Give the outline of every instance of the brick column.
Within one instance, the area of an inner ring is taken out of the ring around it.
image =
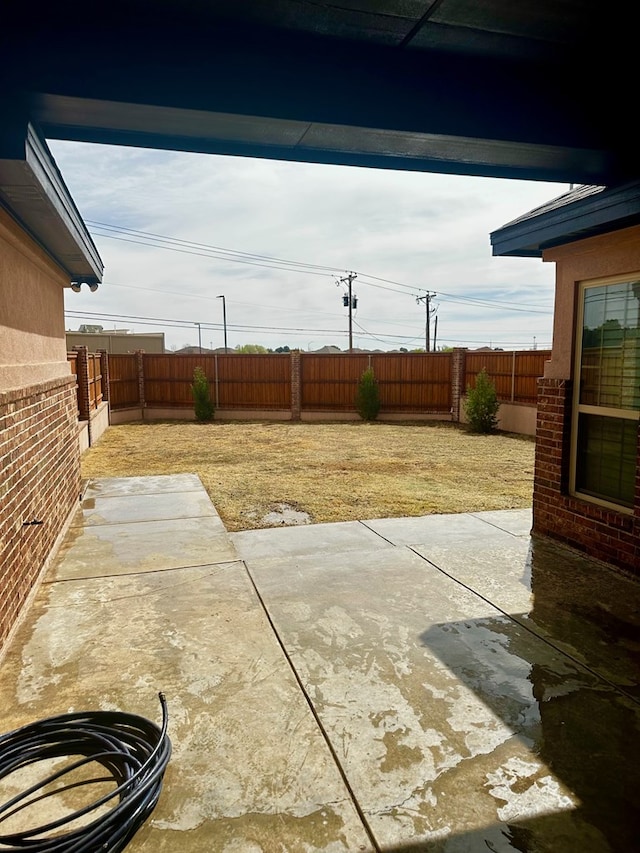
[[[452,419],[455,423],[460,421],[460,410],[461,398],[465,392],[465,380],[466,356],[467,348],[454,348],[452,353],[451,374],[451,407]]]
[[[571,398],[571,384],[570,380],[542,378],[538,380],[538,392],[533,502],[534,522],[534,532],[553,535],[559,523],[558,510],[568,490],[570,446]]]
[[[291,419],[298,422],[301,418],[301,353],[298,349],[290,352],[291,362]]]
[[[102,395],[103,401],[110,402],[110,389],[109,366],[108,354],[107,350],[102,349],[97,351],[100,356],[100,370],[102,378]]]
[[[88,350],[87,346],[81,345],[72,347],[77,353],[76,371],[77,369],[77,388],[79,420],[87,422],[89,446],[91,443],[91,407],[90,388],[88,358]]]
[[[145,394],[144,365],[143,358],[144,350],[137,350],[135,353],[136,357],[137,371],[138,384],[139,404],[142,410],[146,407]]]

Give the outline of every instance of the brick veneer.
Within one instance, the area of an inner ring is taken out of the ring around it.
[[[0,484],[0,643],[1,648],[39,576],[73,508],[77,505],[81,487],[75,378],[70,376],[53,380],[24,389],[0,392],[0,461],[2,474]]]
[[[640,429],[639,434],[634,515],[618,512],[570,496],[568,492],[570,454],[569,450],[572,398],[571,381],[545,378],[538,381],[538,399],[535,474],[533,501],[533,533],[555,538],[605,562],[640,574]]]

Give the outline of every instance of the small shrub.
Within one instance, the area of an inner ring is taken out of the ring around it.
[[[211,399],[209,385],[205,372],[201,367],[196,367],[193,376],[193,383],[191,386],[191,390],[194,401],[196,420],[204,422],[213,420],[215,408]]]
[[[375,420],[380,410],[380,406],[379,387],[372,368],[368,367],[363,373],[359,381],[356,399],[356,406],[359,413],[363,419],[368,421]]]
[[[499,405],[494,384],[484,369],[477,375],[474,389],[468,385],[465,402],[465,411],[471,431],[479,433],[489,433],[495,430],[498,422],[496,417]]]

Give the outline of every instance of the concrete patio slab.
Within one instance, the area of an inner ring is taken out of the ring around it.
[[[158,807],[127,848],[131,853],[212,851],[216,853],[296,853],[358,851],[426,853],[628,853],[637,846],[635,811],[640,780],[640,702],[637,691],[640,585],[603,565],[524,534],[527,512],[485,513],[282,528],[227,534],[198,479],[180,477],[89,482],[79,515],[7,649],[0,675],[2,730],[71,710],[119,709],[159,720],[158,690],[167,694],[173,752]],[[121,521],[133,497],[137,521]]]
[[[140,495],[113,495],[93,497],[84,497],[79,511],[72,522],[72,526],[89,526],[99,524],[113,524],[172,519],[194,518],[209,516],[219,518],[207,494],[202,489],[182,492],[163,492],[156,494],[146,494],[143,501]]]
[[[180,851],[184,853],[272,850],[368,851],[372,849],[339,772],[241,563],[237,562],[143,574],[47,584],[20,629],[2,668],[0,710],[4,729],[69,710],[118,709],[159,720],[158,690],[166,692],[173,752],[165,777],[164,793],[151,818],[128,846],[127,851]]]
[[[163,570],[202,565],[236,559],[236,552],[229,540],[222,523],[217,516],[204,516],[200,518],[184,518],[116,524],[96,524],[71,528],[61,551],[61,558],[47,577],[51,580],[65,580]]]
[[[411,549],[462,584],[490,601],[505,613],[528,613],[532,607],[530,542],[528,538],[514,536],[486,525],[485,535],[470,541],[457,543],[453,548],[451,542],[443,543],[440,539],[424,544],[410,545]],[[501,567],[500,573],[495,571],[496,565]]]
[[[395,545],[416,545],[426,543],[441,543],[444,547],[453,545],[457,548],[466,544],[472,544],[491,531],[491,525],[468,513],[447,515],[431,515],[419,517],[374,519],[361,522],[368,528]],[[511,542],[513,535],[507,531],[495,527],[494,533],[502,538],[506,545]]]
[[[636,747],[640,707],[477,595],[469,591],[405,548],[398,551],[336,555],[300,555],[290,558],[246,561],[279,636],[311,699],[381,850],[524,850],[547,851],[624,850],[634,843],[635,831],[625,816],[634,798],[619,770],[627,762],[623,744],[616,745],[612,732],[629,732]],[[604,788],[607,801],[602,815]]]
[[[312,554],[341,553],[361,550],[388,549],[394,546],[359,522],[341,522],[335,523],[253,530],[228,534],[240,558],[249,559],[297,554]]]
[[[158,494],[191,491],[202,492],[203,488],[199,477],[194,474],[176,474],[134,477],[111,477],[97,478],[87,481],[84,496],[88,498],[122,495],[154,495]]]
[[[640,671],[640,600],[637,581],[609,567],[546,540],[535,537],[514,539],[508,547],[494,542],[494,536],[485,536],[473,546],[447,547],[438,544],[413,546],[413,550],[457,582],[481,596],[522,625],[630,695],[640,700],[638,677]]]
[[[514,510],[485,511],[469,513],[474,517],[493,525],[514,535],[528,537],[531,531],[533,522],[533,516],[531,508],[525,508]]]

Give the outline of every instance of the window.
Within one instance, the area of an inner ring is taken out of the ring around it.
[[[640,278],[636,280],[582,283],[579,292],[578,326],[572,443],[571,490],[575,494],[615,508],[633,509],[636,476],[638,423],[640,416]]]

